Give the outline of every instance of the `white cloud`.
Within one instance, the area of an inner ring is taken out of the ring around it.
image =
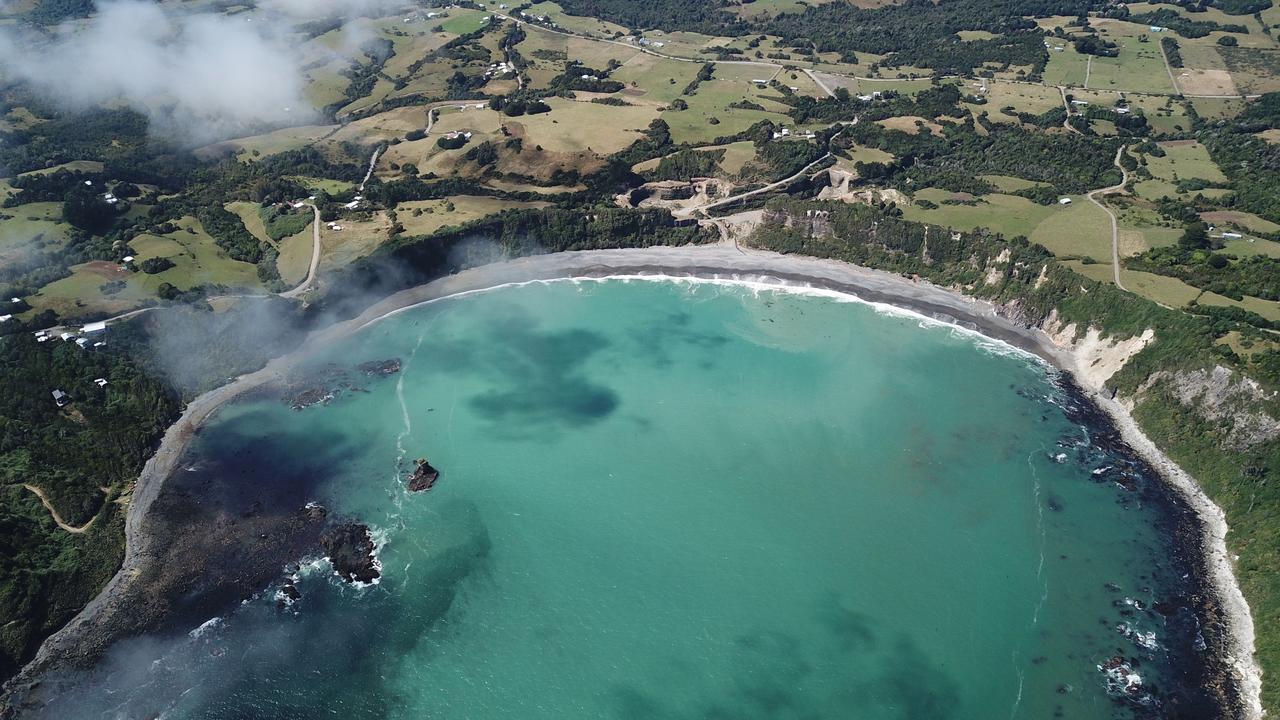
[[[99,12],[92,19],[60,26],[51,39],[0,35],[0,65],[6,75],[28,81],[38,92],[76,109],[119,100],[149,114],[160,130],[195,142],[239,134],[255,126],[311,120],[312,111],[302,98],[305,81],[289,39],[270,32],[264,23],[247,21],[242,17],[209,14],[169,15],[154,3],[137,0],[115,0],[99,3]]]

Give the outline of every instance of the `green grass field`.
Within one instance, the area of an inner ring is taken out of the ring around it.
[[[1032,236],[1033,232],[1056,213],[1061,213],[1057,206],[1043,206],[1021,197],[999,194],[981,196],[977,205],[957,204],[944,204],[954,193],[932,188],[918,191],[913,195],[917,199],[928,200],[938,205],[936,209],[927,209],[914,204],[903,208],[904,217],[909,220],[918,221],[966,231],[981,227],[985,227],[1010,237],[1017,236]]]
[[[1224,210],[1201,213],[1201,218],[1210,224],[1223,225],[1234,225],[1249,231],[1270,234],[1280,232],[1280,225],[1253,214],[1240,211],[1231,211]]]
[[[626,35],[629,31],[625,27],[595,18],[569,15],[555,2],[540,2],[532,5],[526,12],[531,15],[538,16],[545,16],[550,20],[568,31],[598,37],[610,37],[619,33]],[[488,2],[488,7],[496,9],[500,2]],[[502,11],[510,14],[510,10]]]
[[[437,18],[425,20],[432,27],[441,26],[444,32],[457,36],[474,32],[486,24],[484,18],[490,14],[479,10],[452,7],[447,10],[449,16],[443,19]]]
[[[331,194],[335,194],[343,192],[351,188],[353,183],[345,181],[305,176],[289,176],[289,179],[296,181],[313,193],[321,191]]]
[[[121,270],[116,263],[96,261],[73,266],[71,275],[46,285],[27,300],[33,307],[27,316],[52,308],[64,319],[81,317],[93,314],[125,312],[156,300],[156,292],[160,285],[167,282],[183,290],[202,284],[215,284],[250,292],[262,289],[254,265],[233,260],[219,247],[194,218],[184,217],[177,221],[178,230],[163,236],[143,234],[131,241],[137,264],[150,258],[165,257],[174,262],[174,267],[154,275]],[[111,291],[113,285],[122,282],[123,286]]]
[[[15,262],[31,253],[52,252],[64,247],[71,227],[61,221],[61,203],[30,203],[9,208],[0,208],[0,216],[12,216],[0,220],[0,266]]]
[[[1242,257],[1253,255],[1262,255],[1274,258],[1280,258],[1280,243],[1273,241],[1259,238],[1255,239],[1240,238],[1229,240],[1225,243],[1224,252]]]
[[[746,129],[758,121],[767,119],[780,124],[789,124],[789,119],[780,112],[775,112],[730,108],[731,102],[748,101],[781,110],[780,104],[767,100],[762,96],[776,93],[769,89],[762,90],[753,86],[750,80],[717,78],[701,83],[695,95],[684,97],[689,107],[684,111],[669,110],[661,114],[670,127],[674,142],[706,143],[720,137],[734,134]],[[712,124],[711,118],[717,119],[720,123]]]
[[[1120,46],[1120,55],[1115,58],[1093,57],[1086,88],[1156,93],[1175,93],[1161,52],[1158,37],[1149,37],[1145,43],[1140,39],[1151,35],[1147,27],[1119,21],[1099,21],[1095,23],[1102,37]]]
[[[1033,181],[1018,177],[1002,175],[980,175],[979,178],[991,183],[1004,192],[1014,192],[1035,187],[1049,187],[1048,183],[1037,181]]]
[[[281,240],[278,245],[279,249],[279,255],[277,259],[277,269],[283,282],[288,286],[293,287],[300,283],[306,276],[309,266],[312,253],[313,241],[312,231],[309,226],[302,230]],[[327,233],[322,232],[322,238]]]
[[[662,104],[668,104],[681,95],[685,87],[696,77],[699,67],[694,64],[660,58],[646,54],[637,54],[612,74],[612,78],[627,85],[628,89],[623,91],[622,97],[629,102],[654,102]]]
[[[547,102],[553,108],[551,112],[506,120],[508,124],[518,123],[524,127],[526,136],[525,143],[541,145],[544,149],[553,152],[575,152],[588,151],[598,154],[605,155],[620,151],[636,140],[658,114],[656,107],[639,105],[620,107],[550,97]],[[611,128],[609,133],[598,132],[603,127]]]
[[[1057,86],[1080,87],[1084,85],[1086,72],[1087,56],[1077,53],[1071,43],[1058,39],[1050,40],[1049,61],[1043,74],[1044,82],[1049,85]]]
[[[243,161],[309,146],[335,130],[338,126],[326,125],[304,125],[295,127],[285,128],[265,134],[234,139],[196,149],[196,155],[204,157],[213,157],[233,152],[238,159]]]
[[[1180,180],[1201,179],[1213,183],[1226,183],[1227,179],[1212,160],[1204,146],[1194,142],[1178,141],[1170,143],[1160,143],[1166,154],[1163,158],[1150,155],[1143,156],[1148,169],[1154,178],[1135,183],[1135,190],[1138,196],[1150,200],[1157,200],[1163,197],[1178,197],[1176,182]],[[1229,192],[1224,189],[1209,188],[1198,192],[1208,197],[1220,196]]]
[[[153,292],[163,281],[185,290],[200,284],[215,284],[241,288],[256,288],[260,286],[255,265],[231,259],[214,241],[194,218],[186,217],[177,221],[178,230],[165,236],[142,235],[131,242],[138,263],[153,257],[168,257],[176,266],[154,276],[136,272],[130,279],[130,285],[135,283]]]
[[[987,84],[986,105],[969,105],[976,112],[986,111],[994,122],[1018,123],[1017,118],[1002,112],[1002,108],[1011,107],[1016,111],[1038,115],[1062,105],[1061,95],[1057,89],[1050,87],[1011,83],[989,80]],[[977,93],[981,83],[971,81],[966,84],[966,91]]]
[[[1030,240],[1042,245],[1059,257],[1092,257],[1100,263],[1109,263],[1111,255],[1111,231],[1108,216],[1100,209],[1081,196],[1071,196],[1073,204],[1066,206],[1054,206],[1058,209],[1036,227],[1029,236]]]
[[[104,166],[103,162],[78,160],[64,163],[45,168],[27,172],[20,175],[22,177],[52,174],[60,170],[66,170],[70,172],[99,173],[103,171]]]
[[[247,230],[259,240],[272,245],[276,244],[274,240],[270,238],[263,223],[260,212],[260,204],[252,202],[239,201],[227,203],[224,208],[240,217]]]
[[[1216,98],[1192,98],[1190,102],[1198,114],[1204,119],[1224,119],[1236,116],[1245,107],[1246,102],[1238,99]]]
[[[428,235],[446,227],[460,225],[507,209],[526,208],[539,208],[549,206],[548,202],[519,202],[481,196],[464,196],[453,196],[447,200],[433,200],[404,202],[397,206],[397,217],[408,235]]]

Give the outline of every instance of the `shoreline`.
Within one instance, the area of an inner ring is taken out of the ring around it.
[[[1071,377],[1084,394],[1113,421],[1126,443],[1160,475],[1166,485],[1189,506],[1199,524],[1203,579],[1224,617],[1223,643],[1227,655],[1219,659],[1232,675],[1228,678],[1239,718],[1261,719],[1261,672],[1253,656],[1254,641],[1253,620],[1235,577],[1225,542],[1227,527],[1224,513],[1200,490],[1198,483],[1148,440],[1123,404],[1109,397],[1081,354],[1061,345],[1044,329],[1024,326],[1003,314],[997,305],[928,283],[838,261],[716,245],[562,252],[522,258],[473,268],[395,293],[365,309],[359,316],[313,332],[297,350],[194,399],[167,432],[135,484],[125,522],[126,552],[122,566],[105,587],[74,619],[44,642],[34,659],[4,687],[6,700],[62,662],[84,654],[83,639],[110,640],[112,605],[123,600],[130,583],[156,555],[157,538],[144,525],[151,507],[197,432],[229,402],[284,378],[295,364],[330,343],[347,337],[391,315],[427,303],[515,284],[582,278],[596,279],[633,277],[657,280],[694,280],[765,284],[782,289],[829,291],[866,303],[895,308],[983,335],[1033,355]]]

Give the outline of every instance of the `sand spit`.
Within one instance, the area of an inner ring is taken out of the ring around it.
[[[1101,393],[1105,382],[1152,338],[1146,335],[1115,345],[1087,332],[1081,342],[1070,341],[1066,330],[1051,326],[1048,332],[1022,326],[1003,316],[997,306],[931,284],[835,261],[716,245],[567,252],[518,259],[471,269],[391,295],[355,318],[315,332],[298,351],[195,399],[169,431],[136,483],[126,522],[127,551],[123,566],[105,589],[68,625],[46,641],[35,658],[6,688],[6,696],[38,679],[47,670],[85,653],[76,649],[92,637],[94,647],[112,639],[109,609],[125,596],[125,589],[155,553],[156,543],[165,541],[147,533],[147,518],[152,504],[197,431],[227,402],[286,377],[289,368],[313,352],[391,314],[427,302],[512,284],[563,279],[640,275],[763,283],[780,287],[821,289],[851,295],[863,301],[886,304],[977,332],[1031,353],[1074,376],[1078,384],[1092,392],[1095,400],[1115,421],[1125,437],[1184,497],[1201,518],[1208,579],[1227,617],[1227,642],[1241,704],[1240,715],[1247,720],[1261,718],[1261,673],[1253,657],[1253,622],[1235,577],[1225,543],[1226,518],[1191,478],[1152,444],[1122,405]]]

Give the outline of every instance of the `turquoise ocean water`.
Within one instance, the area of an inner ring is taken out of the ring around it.
[[[235,458],[251,445],[252,482],[272,482],[279,467],[304,465],[329,516],[367,522],[380,543],[381,581],[365,589],[344,585],[320,561],[281,557],[282,579],[299,559],[301,600],[280,610],[273,588],[176,638],[131,640],[63,703],[81,717],[243,718],[853,718],[1111,718],[1146,713],[1174,716],[1187,694],[1180,668],[1196,665],[1193,617],[1151,607],[1176,602],[1183,591],[1158,504],[1095,473],[1111,460],[1061,408],[1069,402],[1041,363],[970,333],[855,302],[734,285],[612,280],[535,284],[499,289],[409,309],[375,324],[314,361],[317,369],[399,357],[404,370],[324,405],[293,412],[275,397],[234,404],[200,435],[193,457]],[[429,493],[407,494],[402,480],[412,460],[425,455],[443,474]],[[1120,654],[1143,683],[1126,700],[1097,666]]]

